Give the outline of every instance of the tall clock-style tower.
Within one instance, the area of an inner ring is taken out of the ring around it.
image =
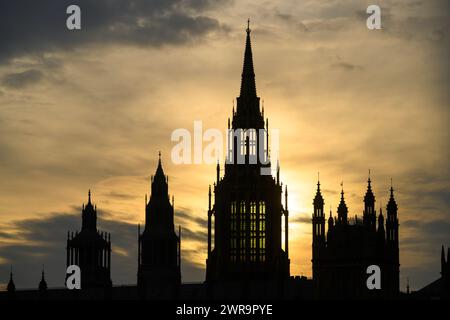
[[[233,107],[232,120],[227,122],[229,131],[227,156],[223,178],[218,163],[217,167],[216,180],[213,187],[214,199],[213,205],[211,186],[209,192],[208,229],[207,269],[206,280],[210,286],[227,283],[252,284],[251,288],[258,288],[253,283],[282,283],[289,277],[287,188],[285,188],[285,206],[282,205],[282,194],[283,188],[279,178],[279,166],[277,166],[277,178],[270,174],[270,165],[268,120],[264,121],[264,108],[260,108],[260,98],[257,96],[250,35],[252,30],[248,27],[246,31],[246,41],[242,77],[236,112]],[[284,220],[284,249],[282,238],[283,218]],[[214,243],[212,243],[212,233],[214,229]]]

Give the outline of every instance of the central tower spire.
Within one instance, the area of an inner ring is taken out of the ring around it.
[[[257,98],[256,90],[255,77],[252,52],[250,35],[251,31],[250,26],[250,19],[248,19],[248,25],[246,31],[247,35],[246,40],[246,44],[245,48],[243,68],[241,84],[240,93],[240,97],[253,98]]]

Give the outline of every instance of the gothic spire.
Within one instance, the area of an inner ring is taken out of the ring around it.
[[[97,229],[97,218],[96,207],[93,206],[91,199],[91,192],[89,188],[88,195],[88,202],[85,207],[84,205],[82,211],[82,230],[89,229],[87,230],[92,230],[96,231]]]
[[[13,280],[13,276],[12,267],[11,265],[10,275],[10,279],[7,286],[7,290],[9,293],[13,293],[15,290],[15,285]]]
[[[365,204],[367,209],[369,207],[374,209],[375,197],[372,190],[371,183],[370,170],[369,168],[368,184],[366,193],[364,199]],[[370,213],[374,214],[374,212],[368,212],[366,213]]]
[[[251,43],[250,35],[251,31],[250,26],[250,19],[248,19],[248,25],[246,31],[247,35],[246,40],[246,45],[245,50],[242,76],[240,92],[240,97],[256,98],[257,95],[256,92],[255,76],[253,62]]]
[[[397,206],[394,195],[394,191],[392,182],[392,178],[391,180],[390,197],[387,206],[388,215],[389,213],[393,213],[397,211]]]
[[[330,210],[328,222],[329,228],[330,230],[330,227],[333,227],[333,222],[332,211],[332,207],[330,204]]]
[[[153,178],[152,189],[152,196],[155,192],[155,194],[159,194],[159,193],[168,195],[167,194],[167,189],[168,191],[167,185],[167,181],[162,167],[161,156],[161,152],[159,152],[158,166],[157,167],[155,174]]]
[[[316,206],[322,206],[323,208],[324,200],[321,194],[320,185],[319,174],[318,172],[318,176],[317,189],[313,204]]]
[[[338,221],[342,223],[347,223],[348,208],[347,207],[346,203],[345,203],[343,186],[343,182],[341,182],[341,188],[342,186],[341,195],[341,199],[338,208]]]
[[[42,292],[46,291],[47,289],[47,284],[45,278],[45,274],[44,267],[43,265],[41,280],[39,284],[39,291]]]

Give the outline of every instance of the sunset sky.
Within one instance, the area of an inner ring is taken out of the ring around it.
[[[176,224],[183,227],[182,254],[182,276],[184,282],[203,281],[206,255],[206,219],[208,185],[215,181],[215,165],[174,165],[169,157],[174,144],[170,138],[174,129],[185,128],[192,132],[194,121],[203,121],[203,129],[216,128],[225,131],[240,84],[247,18],[251,19],[253,53],[258,95],[263,99],[270,128],[280,130],[281,181],[289,187],[291,275],[311,276],[311,217],[318,170],[328,213],[330,205],[335,216],[342,180],[350,216],[361,215],[369,168],[378,207],[385,209],[392,177],[399,210],[400,238],[401,290],[405,290],[407,277],[414,291],[439,277],[441,245],[450,246],[449,99],[448,1],[284,0],[280,1],[196,0],[160,0],[0,1],[0,284],[8,281],[12,264],[17,288],[37,288],[43,264],[49,286],[63,286],[65,271],[65,243],[67,231],[81,228],[81,207],[90,188],[99,211],[99,229],[113,233],[112,280],[115,285],[136,283],[137,263],[137,223],[144,223],[144,196],[150,192],[150,175],[154,174],[160,150],[165,172],[169,177],[169,193],[175,196]],[[82,31],[66,30],[66,6],[78,3],[82,12]],[[366,7],[376,3],[382,8],[382,30],[367,30]]]

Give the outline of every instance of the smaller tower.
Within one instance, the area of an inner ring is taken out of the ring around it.
[[[174,229],[174,209],[168,194],[168,180],[165,175],[162,167],[161,158],[161,154],[159,154],[158,165],[154,176],[151,183],[151,193],[149,201],[146,205],[146,215],[144,231],[139,236],[139,243],[138,248],[139,254],[138,263],[138,290],[141,298],[165,299],[172,299],[177,297],[179,292],[181,281],[180,260],[180,234],[177,236]]]
[[[375,201],[375,197],[372,190],[371,183],[370,171],[369,169],[368,185],[366,193],[364,197],[364,203],[363,222],[364,224],[369,226],[371,230],[375,231],[376,229],[376,220]]]
[[[338,217],[337,223],[340,225],[347,225],[348,223],[348,210],[347,206],[345,202],[344,196],[343,183],[341,183],[342,190],[341,191],[341,197],[339,205],[337,209]]]
[[[16,289],[13,279],[13,275],[12,266],[11,267],[10,274],[10,278],[7,286],[7,290],[8,294],[12,295],[12,293],[13,295]]]
[[[314,210],[312,219],[313,229],[313,255],[314,257],[314,252],[318,253],[317,250],[325,244],[325,223],[324,204],[324,200],[320,188],[320,182],[318,179],[316,194],[313,202]]]
[[[328,221],[328,232],[330,232],[330,231],[334,226],[334,220],[332,216],[332,210],[330,205],[330,209]]]
[[[47,291],[47,283],[45,279],[45,275],[44,266],[43,267],[41,277],[38,288],[40,297],[44,297],[46,295]]]
[[[319,292],[319,281],[318,283],[319,275],[320,263],[321,255],[325,248],[325,225],[324,204],[324,200],[321,193],[320,186],[320,181],[318,176],[317,188],[315,197],[313,202],[314,210],[312,218],[313,233],[312,256],[313,274],[314,288],[314,292]]]
[[[400,289],[399,270],[400,266],[399,259],[399,225],[397,213],[398,209],[397,204],[394,197],[394,191],[391,179],[390,198],[386,207],[387,212],[386,225],[386,244],[387,258],[391,267],[390,270],[390,282],[391,290],[392,294],[397,294]]]
[[[108,289],[112,287],[110,267],[111,269],[111,247],[110,234],[103,232],[99,232],[97,228],[97,207],[92,203],[91,192],[89,189],[88,194],[88,200],[87,204],[82,206],[82,224],[81,231],[75,233],[75,236],[68,234],[67,245],[67,253],[66,260],[67,266],[74,265],[78,265],[81,270],[81,289],[98,288]]]

